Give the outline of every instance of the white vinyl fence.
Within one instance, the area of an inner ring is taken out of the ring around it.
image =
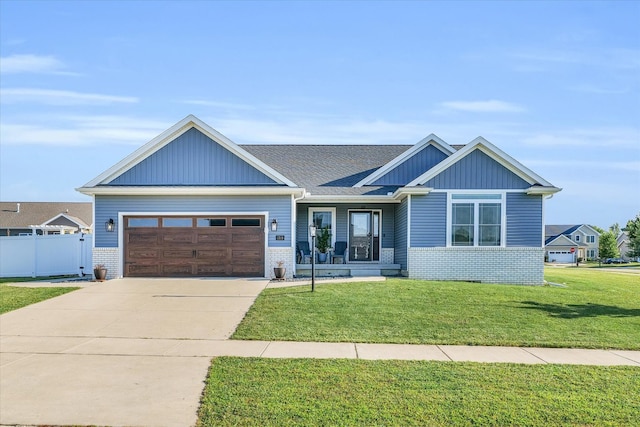
[[[32,277],[62,275],[75,275],[92,274],[92,249],[93,235],[79,233],[77,234],[47,235],[17,236],[13,237],[0,237],[0,277]]]

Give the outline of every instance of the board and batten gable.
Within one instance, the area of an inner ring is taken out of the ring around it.
[[[416,153],[372,183],[371,185],[397,185],[401,186],[405,185],[446,158],[448,155],[432,145],[428,145]]]
[[[493,189],[505,190],[510,189],[524,189],[528,188],[532,185],[509,170],[491,157],[479,150],[475,150],[459,160],[437,175],[424,183],[424,187],[431,187],[435,189],[472,189],[476,190]]]
[[[125,212],[131,215],[158,212],[169,215],[181,215],[186,212],[196,215],[200,213],[204,215],[213,214],[268,212],[268,216],[265,220],[267,224],[273,219],[277,219],[279,225],[277,232],[267,231],[268,247],[290,247],[292,242],[291,229],[291,197],[287,195],[253,196],[105,196],[95,196],[95,214],[96,224],[103,224],[111,218],[120,221],[119,214]],[[118,247],[118,233],[108,233],[103,228],[97,227],[95,234],[95,247]],[[284,236],[284,240],[276,240],[276,235]],[[116,224],[116,228],[120,228],[122,224]]]
[[[222,186],[249,185],[281,185],[195,128],[191,128],[157,151],[111,181],[106,185],[113,186],[207,186],[211,185]]]

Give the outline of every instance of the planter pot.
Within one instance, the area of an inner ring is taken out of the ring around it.
[[[327,253],[323,253],[322,252],[318,253],[318,261],[321,263],[326,263],[327,259]]]
[[[285,278],[286,268],[282,267],[276,267],[275,266],[274,271],[275,278],[281,280]]]
[[[94,275],[97,281],[102,281],[106,280],[107,273],[107,269],[96,269],[98,268],[94,269]]]

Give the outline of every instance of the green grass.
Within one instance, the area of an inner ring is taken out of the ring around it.
[[[546,275],[548,281],[566,284],[567,288],[550,286],[536,287],[448,282],[434,282],[400,279],[371,283],[321,284],[311,294],[309,286],[267,289],[262,293],[234,334],[233,339],[390,343],[489,345],[596,348],[640,349],[640,276],[597,269],[549,268]]]
[[[34,277],[36,278],[30,277],[6,277],[0,278],[0,284],[5,283],[14,283],[25,282],[38,281],[55,279],[68,278],[72,278],[79,277],[76,275],[61,275],[59,276],[52,276]]]
[[[0,284],[0,314],[14,310],[48,299],[70,292],[80,288],[74,287],[46,287],[36,288],[14,287],[4,284]]]
[[[640,369],[632,367],[595,367],[589,366],[488,364],[439,362],[286,359],[251,359],[222,357],[212,362],[199,413],[198,426],[330,426],[469,426],[474,425],[525,426],[617,426],[636,425],[640,417]]]

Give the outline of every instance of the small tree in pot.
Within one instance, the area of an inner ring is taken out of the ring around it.
[[[320,262],[326,262],[327,252],[331,246],[331,235],[329,227],[325,227],[318,230],[317,235],[317,243],[316,245],[319,252],[319,256],[318,257]]]
[[[104,264],[98,264],[94,266],[94,270],[93,270],[95,278],[99,281],[103,281],[106,280],[107,272],[107,270]]]
[[[284,280],[286,272],[286,268],[284,266],[285,262],[283,261],[276,261],[277,267],[274,267],[274,274],[276,279],[280,280]]]

